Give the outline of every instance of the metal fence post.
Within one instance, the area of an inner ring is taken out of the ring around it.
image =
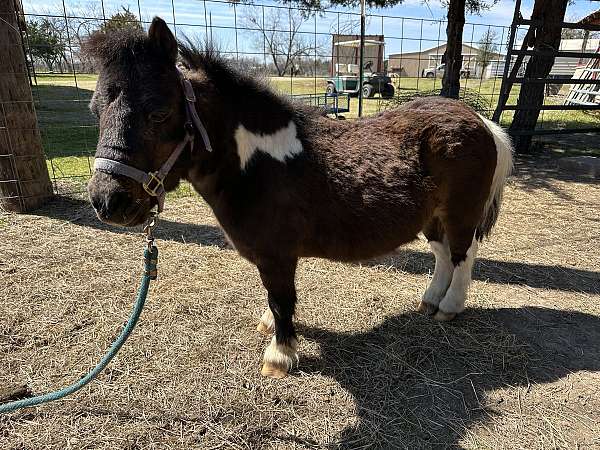
[[[359,72],[359,85],[358,98],[359,102],[358,111],[358,117],[362,117],[363,98],[363,94],[362,89],[364,77],[364,54],[365,32],[365,0],[361,0],[361,4],[360,33],[360,54],[359,65],[360,63]]]

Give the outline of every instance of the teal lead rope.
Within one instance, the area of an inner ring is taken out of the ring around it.
[[[12,412],[19,409],[38,405],[58,400],[79,390],[92,381],[95,377],[101,373],[115,356],[131,334],[137,323],[143,309],[151,280],[155,280],[157,276],[157,269],[158,251],[157,247],[153,245],[153,239],[151,233],[151,229],[154,225],[153,221],[146,229],[148,233],[148,245],[144,252],[145,266],[144,272],[133,310],[129,319],[122,331],[101,360],[94,368],[78,381],[62,389],[42,395],[2,404],[0,406],[0,414]]]

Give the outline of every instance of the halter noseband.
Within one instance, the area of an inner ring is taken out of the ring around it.
[[[193,151],[194,135],[194,128],[200,133],[206,150],[211,153],[212,149],[207,132],[198,115],[195,107],[196,97],[191,83],[178,69],[185,98],[186,112],[186,121],[184,125],[185,131],[185,137],[175,148],[169,157],[157,171],[151,172],[145,172],[139,169],[111,159],[103,158],[96,158],[94,164],[94,169],[107,173],[125,176],[130,178],[140,183],[149,195],[157,198],[158,204],[158,213],[162,212],[166,193],[163,182],[177,160],[188,143]]]

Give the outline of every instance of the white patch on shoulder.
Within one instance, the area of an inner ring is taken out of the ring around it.
[[[247,164],[257,150],[265,153],[277,160],[283,162],[288,158],[291,158],[303,151],[302,143],[297,136],[297,131],[295,121],[290,121],[287,127],[280,129],[272,134],[255,134],[249,131],[241,124],[237,128],[234,135],[240,160],[241,169],[244,170]]]

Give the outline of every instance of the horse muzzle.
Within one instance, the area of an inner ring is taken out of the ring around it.
[[[92,177],[88,185],[88,191],[91,202],[99,219],[108,224],[130,227],[144,223],[149,216],[151,209],[156,203],[154,199],[142,194],[137,186],[133,186],[128,180],[120,180],[110,174],[96,171]]]

